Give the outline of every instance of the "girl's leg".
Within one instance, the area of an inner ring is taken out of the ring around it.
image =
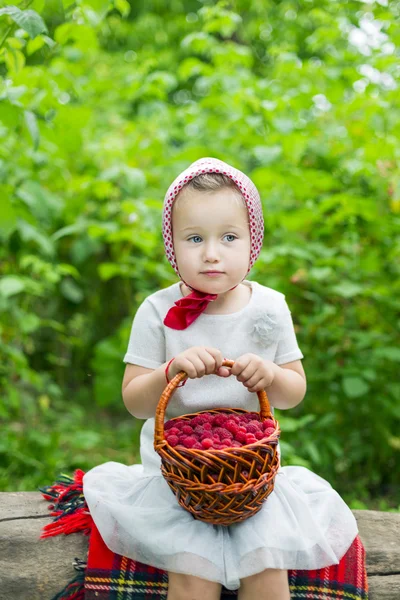
[[[169,579],[167,600],[220,600],[221,591],[222,587],[220,583],[213,582],[200,578],[194,576],[170,572],[168,573]]]
[[[288,579],[288,574],[287,570],[267,569],[262,572],[242,579],[238,594],[238,600],[290,600],[290,593]]]

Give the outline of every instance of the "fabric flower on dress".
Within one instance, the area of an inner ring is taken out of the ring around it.
[[[264,345],[270,344],[277,340],[278,334],[278,324],[277,315],[274,313],[269,314],[265,311],[258,311],[253,318],[253,327],[251,333],[253,335]]]

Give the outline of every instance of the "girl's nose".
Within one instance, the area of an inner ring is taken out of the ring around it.
[[[205,244],[204,249],[204,259],[208,261],[214,261],[219,259],[219,253],[218,246],[216,242],[215,242],[210,241]]]

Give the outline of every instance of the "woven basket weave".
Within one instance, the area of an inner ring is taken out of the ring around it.
[[[203,450],[171,447],[164,437],[164,422],[166,407],[179,383],[187,378],[187,374],[181,370],[171,381],[162,393],[156,410],[154,448],[161,458],[161,471],[169,486],[175,494],[180,505],[187,510],[197,519],[211,524],[227,526],[244,520],[258,512],[266,499],[273,489],[275,476],[279,466],[279,458],[277,447],[280,430],[278,422],[273,418],[266,391],[257,392],[260,404],[260,420],[272,419],[275,429],[272,435],[249,445],[218,450],[214,449]],[[189,419],[206,412],[211,414],[228,413],[234,415],[247,414],[247,410],[227,408],[221,408],[184,415],[170,421]],[[232,367],[235,361],[225,359],[221,366]]]

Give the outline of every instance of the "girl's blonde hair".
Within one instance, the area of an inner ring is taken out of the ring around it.
[[[193,190],[204,192],[213,192],[225,188],[231,189],[234,193],[234,198],[238,203],[245,204],[244,199],[239,189],[235,184],[230,177],[220,173],[205,173],[196,176],[186,184],[182,188],[175,199],[173,207],[176,209],[180,201],[186,196],[186,192]]]

